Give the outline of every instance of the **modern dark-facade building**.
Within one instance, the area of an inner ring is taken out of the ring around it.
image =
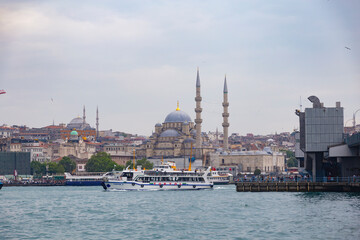
[[[0,152],[0,175],[13,175],[16,169],[16,171],[18,175],[30,175],[30,153],[28,152]]]
[[[296,111],[296,115],[299,115],[300,125],[300,148],[304,154],[304,167],[306,171],[310,173],[315,181],[324,177],[337,175],[337,164],[330,161],[329,156],[329,147],[343,142],[344,136],[343,130],[344,128],[344,109],[340,106],[340,102],[336,102],[336,107],[325,107],[316,96],[311,96],[308,98],[313,104],[313,108],[305,108],[305,112]]]

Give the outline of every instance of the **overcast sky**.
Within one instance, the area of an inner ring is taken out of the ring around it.
[[[230,132],[262,134],[290,131],[298,127],[298,119],[293,110],[299,108],[301,97],[303,108],[312,106],[307,97],[315,94],[327,107],[334,107],[336,101],[340,101],[345,110],[344,122],[350,127],[353,113],[360,108],[360,1],[321,0],[303,1],[238,1],[134,1],[26,1],[0,0],[0,88],[8,92],[0,96],[0,124],[19,125],[38,127],[69,122],[74,118],[82,115],[83,104],[86,106],[87,121],[95,128],[96,107],[99,106],[100,130],[110,129],[143,135],[151,135],[156,123],[163,122],[167,114],[176,109],[176,101],[180,100],[180,108],[194,119],[196,70],[199,66],[201,83],[203,131],[222,131],[222,97],[224,76],[227,76],[229,94]],[[360,124],[360,110],[356,119]]]

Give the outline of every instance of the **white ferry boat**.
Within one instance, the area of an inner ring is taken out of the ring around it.
[[[214,185],[224,185],[229,184],[231,179],[233,176],[232,174],[228,173],[221,173],[217,171],[211,171],[208,175],[208,177],[209,181],[213,182]]]
[[[195,170],[196,171],[182,171],[174,169],[174,164],[170,163],[166,163],[159,166],[155,166],[152,170],[135,170],[127,168],[121,175],[118,180],[105,177],[102,185],[105,190],[178,190],[190,190],[209,189],[213,188],[213,183],[208,180],[208,173],[210,172],[210,168],[203,172]]]

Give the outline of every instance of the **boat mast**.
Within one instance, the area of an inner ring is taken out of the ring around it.
[[[133,169],[135,172],[135,147],[133,150]]]
[[[190,157],[189,168],[188,170],[191,171],[191,166],[192,154],[192,150],[193,146],[191,141]]]

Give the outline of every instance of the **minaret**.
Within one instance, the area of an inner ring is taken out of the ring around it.
[[[195,96],[196,106],[195,110],[196,114],[196,120],[195,118],[196,127],[196,142],[195,149],[196,147],[195,155],[196,159],[201,159],[202,152],[201,151],[202,142],[201,141],[201,125],[202,121],[201,116],[202,109],[201,106],[201,102],[202,98],[200,94],[200,86],[199,69],[197,69],[196,91],[196,98]]]
[[[219,136],[218,130],[218,126],[216,129],[216,145],[219,145],[219,141],[218,134]]]
[[[98,111],[98,107],[97,105],[96,116],[96,138],[98,138],[99,134],[99,118]]]
[[[223,139],[223,147],[224,151],[227,151],[228,149],[228,130],[229,124],[228,119],[229,115],[228,110],[229,103],[228,102],[228,93],[226,77],[225,75],[224,85],[223,100],[223,104],[224,111],[222,115],[223,117],[223,124],[222,122],[224,136]]]
[[[83,126],[85,126],[86,121],[85,108],[85,104],[83,107]]]

